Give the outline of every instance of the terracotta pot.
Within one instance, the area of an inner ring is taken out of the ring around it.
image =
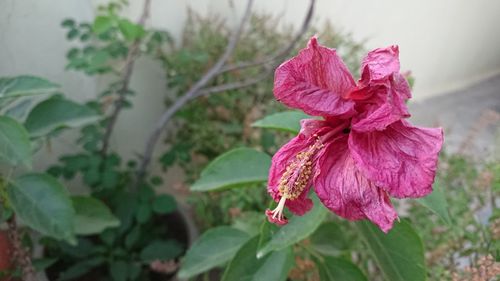
[[[11,258],[13,254],[13,248],[6,231],[1,231],[0,229],[0,271],[5,271],[11,269],[12,269],[13,263],[12,264]],[[12,279],[9,277],[3,277],[5,278],[0,278],[0,281],[9,281]]]

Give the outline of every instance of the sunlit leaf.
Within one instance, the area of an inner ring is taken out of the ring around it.
[[[271,162],[271,157],[265,153],[249,148],[237,148],[221,155],[209,164],[202,172],[199,180],[195,182],[191,188],[194,191],[210,191],[219,189],[237,187],[252,183],[266,182]]]
[[[297,134],[300,130],[300,120],[314,118],[300,111],[284,111],[286,112],[281,112],[270,115],[262,119],[257,121],[252,124],[253,127],[269,128],[293,133]]]
[[[100,119],[100,116],[92,109],[88,107],[60,97],[55,97],[46,100],[36,105],[29,114],[25,122],[25,126],[31,136],[36,137],[42,136],[50,133],[58,129],[67,127],[72,128],[83,126],[95,122]]]
[[[22,165],[29,167],[31,167],[32,157],[32,149],[28,133],[23,126],[13,119],[4,116],[0,116],[0,162],[9,164],[13,166]]]
[[[119,226],[120,222],[111,212],[109,208],[103,203],[95,198],[83,196],[74,196],[71,198],[76,213],[75,220],[75,233],[83,235],[96,234],[101,232],[106,228]]]
[[[59,88],[59,85],[51,82],[45,79],[33,76],[29,76],[6,77],[0,78],[0,99],[5,98],[9,98],[23,96],[28,96],[47,93],[52,92]]]
[[[41,233],[59,239],[63,239],[71,242],[75,242],[74,233],[74,224],[75,212],[67,190],[54,178],[46,174],[31,173],[33,174],[26,174],[17,178],[9,185],[7,190],[9,200],[17,216],[27,225]]]

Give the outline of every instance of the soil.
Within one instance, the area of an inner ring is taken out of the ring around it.
[[[8,235],[6,231],[1,231],[0,229],[0,271],[5,271],[11,269],[12,269],[12,263],[11,258],[13,255],[13,248],[8,237]],[[0,281],[10,281],[11,279],[10,277],[6,277],[2,278],[0,276]]]

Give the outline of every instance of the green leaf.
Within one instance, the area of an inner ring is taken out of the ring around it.
[[[139,239],[141,234],[141,229],[139,225],[136,225],[132,230],[128,232],[127,236],[125,238],[125,245],[127,249],[129,249],[133,248]]]
[[[96,258],[91,258],[74,264],[66,270],[60,274],[58,280],[61,281],[69,280],[73,280],[85,274],[90,271],[94,268],[99,266],[105,262],[105,259],[102,257],[94,257]]]
[[[343,281],[347,280],[352,281],[366,281],[368,280],[361,270],[357,266],[351,262],[347,260],[341,258],[329,257],[323,257],[323,261],[319,261],[318,259],[315,259],[319,272],[320,276],[320,280],[325,281]]]
[[[13,166],[22,165],[29,167],[31,167],[32,157],[31,155],[32,151],[28,133],[23,126],[13,119],[5,116],[0,116],[0,162],[9,164]]]
[[[433,187],[433,192],[425,197],[417,200],[420,204],[426,207],[439,216],[446,224],[450,225],[452,224],[450,216],[448,210],[448,206],[447,201],[442,189],[441,185],[436,181]]]
[[[43,271],[47,268],[54,264],[54,263],[58,261],[58,258],[36,258],[38,259],[33,259],[32,264],[33,262],[33,266],[36,271]]]
[[[262,212],[252,211],[247,211],[249,212],[244,212],[236,218],[235,218],[233,223],[232,226],[233,227],[240,230],[245,232],[252,236],[259,234],[261,229],[262,223],[264,219]]]
[[[135,24],[126,19],[122,19],[118,21],[118,26],[125,39],[132,41],[141,38],[145,33],[144,28],[140,25]]]
[[[150,262],[156,260],[170,260],[179,256],[183,252],[183,248],[177,241],[173,240],[168,240],[164,241],[158,240],[152,242],[141,251],[140,256],[142,261],[146,262]]]
[[[122,261],[118,261],[110,263],[109,269],[110,273],[111,276],[114,281],[126,281],[128,276],[128,265],[126,262]]]
[[[265,257],[258,260],[255,254],[258,246],[259,237],[257,236],[244,244],[227,267],[222,278],[222,281],[230,281],[234,280],[243,281],[285,281],[289,271],[292,267],[294,263],[293,258],[293,252],[291,246],[280,251],[276,251]]]
[[[18,217],[27,225],[43,234],[59,239],[63,239],[72,243],[75,241],[74,234],[74,224],[75,212],[67,191],[56,179],[46,174],[39,174],[33,173],[23,175],[15,179],[7,189],[8,193],[9,201]]]
[[[271,157],[263,152],[248,148],[239,148],[230,151],[219,156],[206,167],[201,174],[200,179],[193,184],[190,190],[197,191],[210,191],[219,189],[237,187],[252,183],[266,182],[271,161]]]
[[[114,19],[110,17],[106,16],[97,16],[94,21],[92,28],[93,32],[97,34],[98,35],[102,34],[106,32],[113,27],[114,23]]]
[[[61,24],[62,27],[74,27],[75,25],[75,21],[72,19],[65,19]]]
[[[305,119],[309,119],[314,118],[300,111],[284,111],[286,112],[281,112],[270,115],[264,118],[253,123],[252,126],[255,127],[267,128],[294,133],[298,133],[300,130],[300,120]]]
[[[58,129],[66,127],[74,128],[86,125],[97,121],[101,118],[95,111],[88,107],[63,98],[56,97],[48,99],[35,106],[29,114],[25,122],[25,126],[32,137],[39,137],[50,133]]]
[[[83,235],[96,234],[101,232],[107,228],[112,227],[116,227],[120,225],[119,220],[113,215],[108,207],[103,203],[95,198],[83,196],[72,196],[73,208],[74,206],[76,214],[75,219],[75,233]]]
[[[222,226],[210,229],[203,234],[191,247],[186,254],[178,275],[180,279],[188,279],[196,275],[227,262],[232,258],[243,244],[248,241],[249,237],[245,232],[226,226]]]
[[[334,222],[326,222],[319,226],[319,228],[314,232],[310,238],[311,246],[313,248],[318,252],[324,255],[335,256],[341,254],[344,250],[348,249],[349,241],[344,232],[338,223]]]
[[[171,213],[177,209],[177,204],[174,197],[170,195],[167,194],[163,194],[158,196],[154,199],[152,207],[153,207],[153,211],[159,214],[166,214]]]
[[[12,106],[8,106],[10,107],[5,111],[5,115],[9,117],[13,118],[21,122],[23,121],[27,114],[30,109],[31,109],[33,101],[32,99],[25,99]]]
[[[306,238],[314,232],[320,225],[326,217],[327,213],[327,209],[320,202],[316,195],[312,196],[314,204],[314,208],[303,216],[293,216],[286,225],[282,227],[272,236],[271,240],[264,244],[264,245],[257,253],[257,257],[262,257],[269,253],[269,252],[283,249],[300,241]]]
[[[148,204],[143,204],[145,203],[141,204],[140,204],[138,208],[135,216],[138,223],[142,224],[148,221],[151,217],[152,213],[152,209],[150,205]]]
[[[384,274],[387,281],[419,281],[426,280],[426,270],[424,256],[424,248],[421,239],[408,222],[401,220],[400,222],[396,222],[388,234],[384,233],[370,222],[362,221],[356,224],[361,235],[367,243],[367,245],[380,269]]]
[[[7,98],[17,97],[22,96],[28,96],[49,93],[59,88],[59,85],[38,77],[30,76],[18,76],[16,77],[8,77],[0,78],[0,99]]]

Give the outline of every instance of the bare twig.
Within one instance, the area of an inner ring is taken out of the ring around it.
[[[173,115],[188,102],[200,96],[249,86],[255,84],[268,77],[275,66],[277,60],[291,51],[309,27],[314,9],[315,0],[311,0],[308,11],[301,28],[291,42],[281,51],[276,54],[265,59],[252,62],[247,62],[231,66],[225,64],[232,53],[243,29],[243,27],[250,14],[250,10],[253,0],[249,0],[246,11],[238,27],[231,37],[225,51],[214,66],[211,67],[200,80],[196,83],[183,95],[172,104],[161,116],[148,138],[141,163],[138,170],[136,188],[142,181],[146,170],[150,162],[154,148],[164,128]],[[238,82],[231,83],[205,88],[208,82],[218,75],[225,72],[260,65],[265,68],[265,72],[261,75]]]
[[[199,91],[196,95],[196,97],[203,96],[208,96],[208,95],[226,91],[238,89],[248,87],[252,85],[256,84],[266,79],[271,75],[272,71],[266,70],[264,73],[259,75],[255,77],[249,78],[248,79],[236,82],[224,84],[207,88],[205,88]]]
[[[298,42],[302,37],[309,27],[311,22],[315,4],[315,0],[311,0],[309,8],[305,18],[299,30],[293,39],[289,43],[289,44],[276,53],[262,59],[253,61],[243,62],[231,65],[227,65],[220,70],[219,74],[230,71],[238,70],[256,66],[264,65],[272,63],[282,58],[290,53]]]
[[[109,144],[112,133],[116,124],[117,119],[120,113],[123,108],[127,92],[129,91],[129,87],[130,81],[133,71],[134,63],[138,56],[140,43],[141,43],[141,38],[137,38],[130,47],[127,56],[121,76],[122,84],[120,88],[117,92],[119,97],[116,101],[112,112],[109,118],[105,133],[103,139],[103,144],[101,150],[101,155],[105,157],[109,148]],[[145,0],[142,13],[137,23],[142,26],[145,24],[146,20],[149,16],[149,13],[151,4],[151,0]]]
[[[248,0],[245,12],[239,24],[229,39],[226,49],[215,64],[182,96],[173,103],[161,116],[157,122],[147,141],[146,146],[141,163],[139,167],[137,178],[137,185],[141,182],[145,174],[146,169],[150,162],[153,151],[161,133],[166,124],[175,113],[190,100],[212,79],[216,76],[232,54],[239,40],[244,27],[245,23],[249,18],[253,0]]]
[[[22,280],[27,281],[36,281],[37,279],[35,270],[32,264],[31,258],[30,254],[25,247],[23,247],[17,224],[15,215],[11,215],[13,216],[7,221],[9,238],[13,246],[14,250],[14,258],[17,264],[21,268],[22,274]]]

